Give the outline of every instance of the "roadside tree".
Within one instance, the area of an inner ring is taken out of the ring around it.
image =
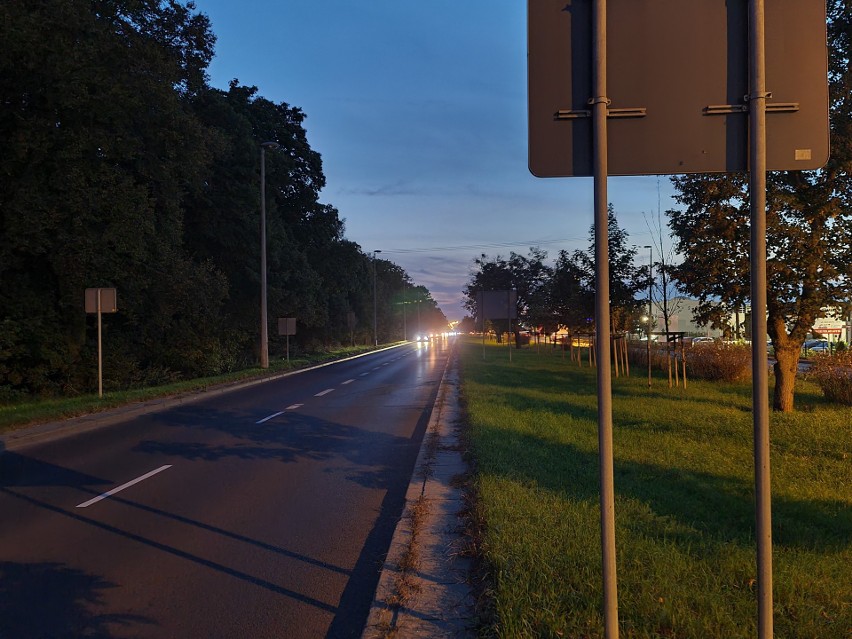
[[[829,79],[831,114],[831,158],[823,169],[810,172],[774,172],[767,175],[767,292],[768,332],[776,354],[773,409],[786,412],[794,409],[794,385],[800,348],[817,318],[824,316],[826,309],[848,307],[852,277],[852,74],[848,62],[852,53],[852,6],[843,0],[828,1]],[[750,296],[749,267],[749,199],[746,175],[740,174],[678,176],[671,179],[678,192],[675,199],[686,209],[668,211],[669,224],[684,260],[676,275],[684,290],[700,299],[696,320],[718,324],[725,315],[744,305]]]

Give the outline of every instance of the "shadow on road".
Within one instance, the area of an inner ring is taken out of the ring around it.
[[[101,592],[117,586],[99,577],[56,563],[30,563],[0,562],[0,637],[11,639],[44,638],[58,639],[84,637],[91,639],[116,639],[121,636],[122,627],[153,624],[150,619],[138,615],[116,614],[97,614],[92,610],[103,602]]]
[[[41,461],[28,456],[0,449],[0,487],[32,487],[63,486],[75,488],[83,488],[89,486],[103,486],[111,483],[106,480],[72,470],[50,463]]]
[[[331,471],[345,473],[346,480],[385,493],[375,522],[362,547],[352,571],[189,518],[112,495],[111,500],[295,559],[349,577],[337,607],[306,595],[186,551],[47,502],[15,489],[30,487],[67,486],[95,495],[112,482],[15,453],[3,451],[0,464],[0,491],[7,496],[225,574],[334,615],[326,637],[358,637],[363,629],[387,550],[404,503],[405,493],[432,408],[421,411],[413,435],[409,438],[334,423],[291,412],[274,421],[259,425],[245,422],[244,416],[194,409],[171,411],[165,416],[171,425],[197,428],[199,421],[227,435],[227,443],[212,445],[189,441],[143,441],[133,451],[212,462],[227,458],[270,460],[289,464],[301,460],[344,460],[344,466]],[[99,592],[119,585],[57,563],[0,563],[0,637],[77,637],[114,638],[110,626],[155,623],[143,617],[134,615],[92,615],[87,608],[102,601]]]

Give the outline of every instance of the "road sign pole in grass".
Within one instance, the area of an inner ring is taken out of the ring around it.
[[[764,339],[766,332],[766,170],[816,170],[828,162],[829,144],[825,3],[821,0],[780,0],[770,3],[767,17],[763,0],[727,4],[716,0],[574,0],[529,0],[529,170],[539,177],[595,176],[596,304],[602,507],[607,504],[607,474],[611,472],[611,385],[608,379],[609,345],[608,280],[606,217],[606,176],[749,171],[751,218],[751,266],[754,445],[759,606],[759,639],[770,639],[773,633],[767,372]],[[607,513],[602,512],[607,639],[617,636],[617,622],[611,612],[607,551]],[[608,108],[607,83],[611,84],[618,108]],[[772,40],[765,41],[766,23],[771,28]],[[612,45],[607,73],[607,39]],[[614,118],[609,139],[607,118]],[[770,77],[774,95],[765,90]],[[767,126],[766,113],[774,114]]]
[[[766,230],[766,102],[770,95],[766,90],[765,37],[764,0],[749,0],[749,37],[750,83],[749,92],[750,168],[749,177],[751,230],[750,262],[751,260],[753,410],[758,586],[758,639],[769,639],[773,638],[773,596],[769,428],[768,373],[766,362],[765,337],[767,333],[766,307],[767,303]]]
[[[97,315],[98,370],[98,397],[103,398],[102,333],[102,313],[113,313],[117,312],[117,297],[115,288],[90,288],[85,290],[84,301],[85,313],[92,313]]]
[[[607,639],[616,639],[618,635],[617,587],[615,537],[612,396],[610,361],[610,330],[607,186],[608,172],[607,121],[608,114],[606,50],[606,0],[596,0],[594,4],[593,27],[593,89],[590,101],[593,128],[594,201],[595,257],[595,312],[597,359],[597,378],[601,529],[603,594],[605,635]]]

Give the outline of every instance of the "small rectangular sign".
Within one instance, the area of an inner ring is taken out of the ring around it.
[[[87,288],[85,291],[85,313],[97,313],[99,309],[101,313],[117,313],[117,294],[115,288]],[[100,309],[98,308],[98,293],[100,290]]]
[[[296,318],[278,318],[278,335],[296,335]]]
[[[841,335],[843,330],[842,328],[814,327],[813,332],[818,333],[822,335]]]

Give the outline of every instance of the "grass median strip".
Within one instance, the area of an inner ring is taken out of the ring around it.
[[[748,638],[756,636],[756,567],[754,534],[751,385],[690,381],[689,389],[672,388],[660,377],[649,390],[646,376],[613,379],[615,482],[620,627],[623,637]],[[510,364],[504,348],[488,347],[484,362],[481,342],[471,342],[463,350],[463,395],[469,420],[471,449],[476,462],[476,507],[484,525],[479,550],[486,570],[488,603],[482,623],[484,633],[504,637],[602,637],[596,391],[596,369],[530,349],[515,352]],[[797,396],[798,413],[771,415],[772,456],[775,622],[777,637],[847,638],[852,626],[852,584],[847,573],[852,561],[852,487],[849,482],[851,409],[827,404],[816,387],[803,382]]]

